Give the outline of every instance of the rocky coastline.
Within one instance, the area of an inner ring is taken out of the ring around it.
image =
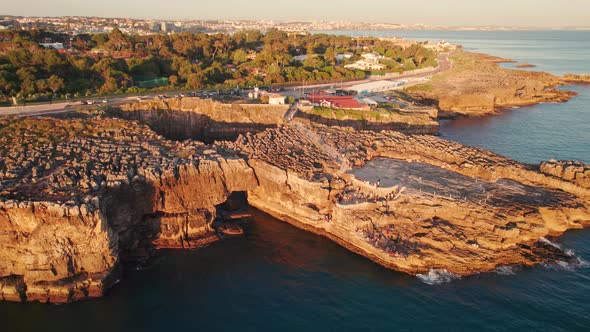
[[[8,119],[0,124],[3,158],[1,167],[0,234],[0,293],[2,299],[59,303],[100,296],[116,278],[120,267],[146,263],[152,256],[156,248],[189,248],[213,232],[211,226],[216,214],[215,206],[224,203],[231,192],[252,190],[257,184],[254,173],[243,160],[230,155],[221,155],[202,143],[191,141],[181,143],[167,140],[139,123],[99,117],[88,119]]]
[[[249,205],[303,229],[325,236],[346,248],[391,269],[415,275],[441,269],[461,276],[490,271],[505,265],[530,265],[568,261],[574,258],[546,242],[546,238],[560,235],[569,230],[590,226],[590,170],[586,164],[555,160],[531,167],[481,149],[468,147],[428,135],[420,135],[408,128],[407,132],[328,125],[301,118],[288,122],[283,119],[287,106],[231,105],[193,98],[185,98],[130,104],[114,110],[72,114],[59,118],[0,118],[0,247],[0,296],[1,300],[61,303],[103,296],[108,288],[119,279],[120,270],[149,262],[158,248],[194,248],[216,240],[214,224],[219,215],[218,210],[234,193],[244,193]]]
[[[505,69],[497,64],[508,60],[487,55],[462,51],[456,51],[451,58],[453,64],[452,69],[434,76],[429,82],[406,89],[407,93],[424,103],[435,106],[439,109],[440,118],[473,117],[485,116],[497,114],[505,108],[527,106],[545,102],[565,102],[575,96],[574,92],[557,89],[560,86],[572,81],[543,72]]]
[[[467,275],[492,270],[499,266],[516,264],[526,265],[567,260],[567,255],[545,245],[541,239],[562,234],[566,229],[588,227],[590,216],[587,205],[590,191],[573,183],[546,176],[521,164],[479,149],[470,148],[429,136],[413,136],[390,132],[377,133],[325,127],[302,122],[294,127],[283,127],[253,136],[243,137],[230,145],[231,150],[244,152],[261,185],[249,193],[248,200],[252,206],[303,229],[326,236],[351,250],[390,268],[411,274],[426,273],[434,268],[460,275]],[[383,157],[395,163],[407,163],[416,168],[414,177],[421,176],[418,184],[401,183],[388,187],[371,185],[349,172],[362,166],[378,157]],[[289,152],[298,158],[283,163],[280,156]],[[486,195],[466,189],[479,186],[486,190]],[[435,179],[448,179],[433,188],[428,185]],[[268,145],[268,151],[259,149]]]
[[[565,74],[563,78],[567,83],[580,84],[590,84],[590,75],[588,74],[583,75],[579,74]]]

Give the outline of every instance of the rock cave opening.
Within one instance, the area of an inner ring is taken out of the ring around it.
[[[244,233],[243,226],[249,217],[251,217],[251,207],[248,205],[247,192],[243,191],[238,192],[232,192],[228,197],[226,201],[216,206],[216,217],[212,225],[220,237],[241,235]]]

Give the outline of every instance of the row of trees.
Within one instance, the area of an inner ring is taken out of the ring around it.
[[[87,95],[121,93],[138,91],[135,82],[166,77],[171,87],[192,89],[208,87],[227,87],[261,85],[306,81],[335,80],[363,77],[365,72],[353,71],[343,68],[347,62],[338,63],[336,55],[340,53],[353,53],[354,57],[348,61],[355,61],[364,52],[375,51],[388,57],[384,62],[390,70],[405,70],[432,65],[436,62],[434,54],[419,44],[404,49],[390,42],[372,38],[357,39],[345,36],[288,34],[277,30],[271,30],[264,34],[258,31],[242,31],[232,35],[224,34],[187,33],[143,36],[127,35],[115,28],[110,34],[79,35],[73,37],[41,31],[0,31],[0,99],[6,100],[11,97],[30,99],[54,95]],[[64,53],[42,47],[39,43],[47,40],[62,42],[70,49]],[[294,56],[307,54],[307,59],[302,62],[295,61]]]

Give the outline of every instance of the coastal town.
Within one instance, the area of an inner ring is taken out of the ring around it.
[[[126,33],[144,35],[159,33],[201,32],[214,33],[232,33],[244,30],[259,30],[266,31],[272,29],[277,29],[282,31],[299,33],[309,31],[352,31],[356,30],[363,31],[369,30],[378,31],[431,30],[474,31],[513,31],[539,29],[538,27],[496,26],[465,27],[449,26],[439,26],[423,24],[405,24],[343,21],[314,21],[310,22],[300,21],[296,22],[265,20],[168,20],[128,18],[89,17],[81,16],[41,17],[0,15],[0,29],[21,29],[25,30],[36,29],[42,29],[69,34],[108,33],[116,28]],[[588,27],[571,27],[577,30],[584,30]]]

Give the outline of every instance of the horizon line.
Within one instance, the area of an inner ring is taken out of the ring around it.
[[[32,15],[0,14],[0,17],[40,18],[91,18],[114,19],[146,20],[167,21],[182,21],[186,22],[195,21],[207,22],[218,21],[262,22],[282,23],[286,24],[291,23],[329,23],[336,22],[356,24],[380,24],[397,25],[401,27],[422,26],[432,28],[506,28],[519,29],[523,30],[528,29],[540,30],[544,29],[557,30],[562,29],[566,30],[577,29],[590,29],[590,25],[553,26],[516,25],[436,25],[424,23],[398,23],[379,21],[334,20],[308,20],[286,19],[250,18],[225,18],[221,17],[217,18],[161,18],[145,16],[141,17],[124,16],[78,15],[46,15],[42,16]]]

